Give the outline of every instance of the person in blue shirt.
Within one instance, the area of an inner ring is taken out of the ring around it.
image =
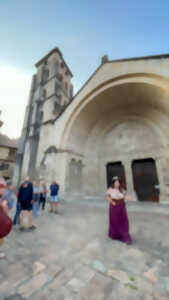
[[[14,193],[14,189],[15,187],[12,181],[8,181],[6,185],[6,189],[4,191],[2,195],[2,200],[1,200],[3,208],[6,214],[8,215],[9,211],[13,208],[14,204],[15,200],[16,202],[16,197]]]
[[[52,212],[57,214],[58,213],[57,209],[59,201],[58,192],[59,194],[59,185],[55,182],[57,181],[53,181],[51,185],[50,186],[50,195],[51,207],[50,211],[52,214]]]
[[[24,230],[23,222],[24,212],[27,212],[28,216],[29,229],[32,230],[36,229],[36,225],[35,227],[32,223],[32,216],[33,200],[33,185],[28,176],[24,182],[23,182],[19,188],[18,195],[18,201],[20,205],[21,209],[20,218],[20,229],[21,231]]]
[[[37,217],[38,216],[39,208],[39,195],[40,197],[39,192],[39,187],[37,182],[35,181],[33,185],[33,206],[32,213],[34,217]]]

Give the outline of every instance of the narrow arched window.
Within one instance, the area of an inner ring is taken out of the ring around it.
[[[61,88],[61,84],[57,81],[55,83],[55,93],[58,94],[58,92],[59,92]]]
[[[60,106],[62,105],[62,95],[58,95],[57,97],[58,101],[57,101]]]
[[[60,65],[59,61],[56,61],[55,64],[55,74],[59,73],[60,69]]]
[[[43,119],[43,115],[44,115],[43,111],[40,111],[40,120],[42,123]]]
[[[47,96],[47,93],[45,88],[42,93],[42,100],[45,100]]]
[[[49,70],[46,66],[43,70],[43,83],[45,83],[49,78]]]
[[[68,84],[69,83],[65,82],[65,87],[66,93],[68,90]]]

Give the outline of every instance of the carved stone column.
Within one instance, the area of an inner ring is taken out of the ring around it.
[[[157,171],[158,181],[159,179],[160,196],[160,200],[164,200],[166,197],[166,193],[164,179],[163,175],[162,164],[163,164],[162,159],[161,157],[158,157],[155,159]]]
[[[122,162],[124,163],[123,164],[125,169],[126,182],[127,190],[127,194],[131,196],[132,198],[136,200],[135,197],[136,199],[136,195],[134,189],[133,179],[132,168],[132,164],[131,160],[126,160]]]

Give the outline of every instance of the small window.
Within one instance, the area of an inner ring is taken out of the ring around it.
[[[62,105],[62,95],[58,95],[57,99],[58,97],[58,104],[61,105]]]
[[[42,95],[43,100],[45,100],[47,95],[46,89],[44,89]]]
[[[15,156],[16,150],[11,148],[9,151],[9,156]]]
[[[57,73],[56,75],[57,79],[61,82],[63,79],[63,75],[61,73]]]
[[[43,119],[43,114],[44,116],[43,111],[41,111],[40,114],[40,120],[42,123]]]
[[[55,64],[55,72],[56,74],[59,73],[60,68],[60,64],[59,61],[56,61]]]
[[[68,91],[68,84],[69,83],[65,82],[65,90]]]
[[[56,113],[58,108],[58,105],[56,101],[54,101],[53,106],[53,113]]]
[[[63,62],[61,62],[61,67],[64,69],[65,66]]]
[[[45,80],[48,80],[49,76],[49,70],[47,68],[45,71]]]
[[[58,91],[60,91],[61,87],[61,85],[57,80],[55,83],[55,92],[57,95]]]
[[[49,76],[49,71],[46,67],[43,71],[43,83],[44,83],[48,80]]]

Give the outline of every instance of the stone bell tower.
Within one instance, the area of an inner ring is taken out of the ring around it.
[[[14,177],[17,182],[22,178],[29,175],[33,178],[36,177],[36,164],[41,127],[53,122],[64,110],[65,108],[70,102],[73,96],[73,85],[71,84],[72,74],[64,59],[62,54],[58,48],[55,48],[51,51],[39,61],[35,65],[37,71],[33,77],[32,82],[28,104],[26,110],[24,124],[20,141],[17,160]]]

